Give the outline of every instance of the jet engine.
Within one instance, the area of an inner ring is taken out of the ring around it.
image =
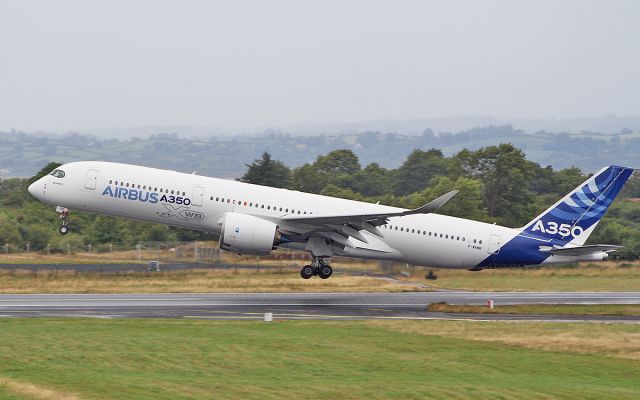
[[[249,215],[230,212],[225,214],[223,218],[220,239],[220,248],[240,254],[259,255],[268,255],[281,241],[281,234],[277,225],[273,222]]]

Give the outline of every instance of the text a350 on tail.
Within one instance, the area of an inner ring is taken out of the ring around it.
[[[432,267],[477,270],[488,268],[525,266],[603,260],[620,246],[584,244],[633,172],[633,168],[609,166],[602,169],[522,228],[512,228],[437,214],[437,210],[458,192],[452,191],[416,209],[411,210],[202,176],[127,164],[92,161],[66,163],[34,183],[27,189],[36,198],[56,207],[62,221],[59,233],[66,234],[70,228],[68,218],[69,210],[78,210],[169,225],[219,234],[222,249],[242,254],[265,255],[279,247],[308,251],[311,255],[311,263],[302,267],[300,273],[305,280],[315,275],[325,279],[332,275],[329,258],[334,255],[377,260],[384,260]]]

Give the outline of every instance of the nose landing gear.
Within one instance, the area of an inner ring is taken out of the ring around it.
[[[313,257],[311,265],[306,265],[300,270],[300,274],[303,279],[308,279],[317,274],[321,279],[326,279],[331,276],[333,271],[330,265],[324,262],[323,258],[319,257]]]
[[[67,234],[69,231],[69,223],[67,219],[69,213],[69,209],[62,207],[58,206],[55,211],[59,213],[59,218],[61,221],[61,225],[59,229],[60,234]]]

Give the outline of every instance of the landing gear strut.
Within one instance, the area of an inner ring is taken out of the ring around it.
[[[59,218],[61,221],[61,225],[59,229],[60,234],[67,234],[69,231],[69,223],[67,218],[69,213],[69,209],[63,207],[57,206],[56,210],[59,214]]]
[[[303,279],[308,279],[317,274],[321,279],[326,279],[331,276],[333,271],[330,265],[325,263],[322,257],[313,257],[311,265],[306,265],[300,270],[300,274]]]

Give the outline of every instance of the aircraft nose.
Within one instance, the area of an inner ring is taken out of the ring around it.
[[[34,197],[38,199],[40,199],[43,193],[42,187],[43,183],[42,184],[41,180],[37,180],[37,181],[32,183],[28,188],[28,192]]]

